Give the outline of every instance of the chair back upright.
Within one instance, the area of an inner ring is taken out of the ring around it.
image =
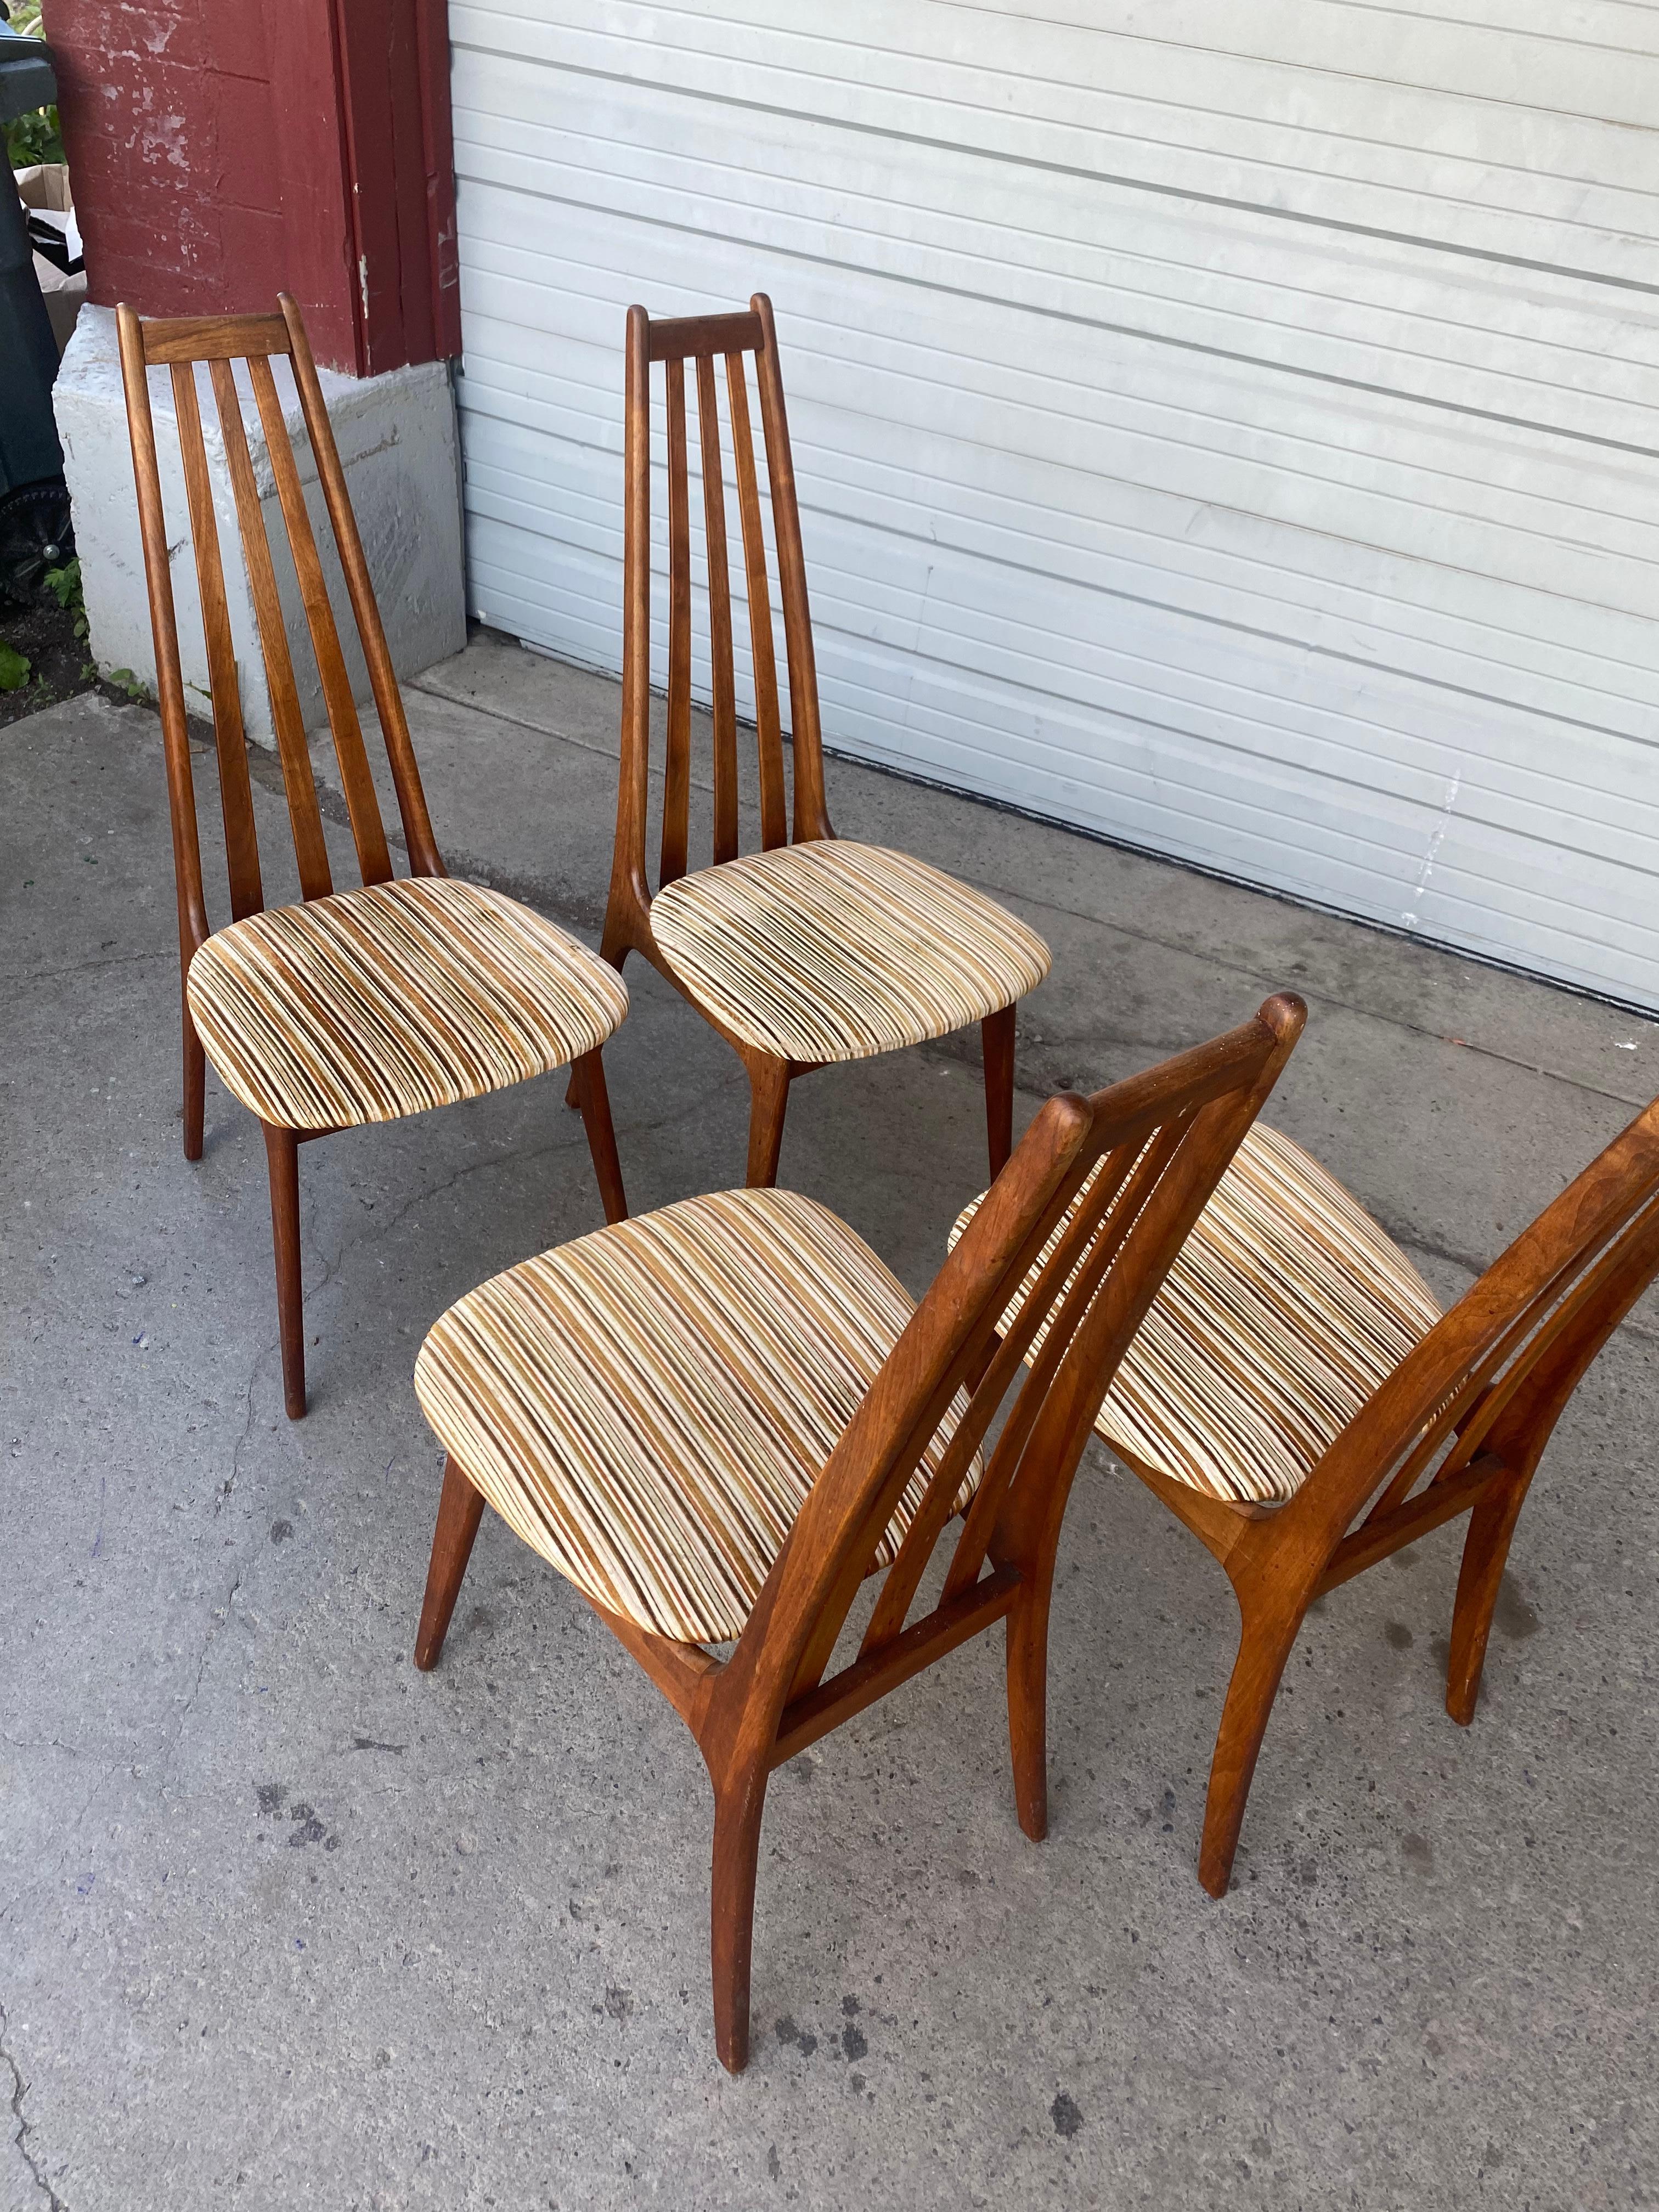
[[[879,1591],[852,1672],[889,1670],[905,1644],[959,1640],[1006,1607],[1014,1582],[1045,1588],[1072,1480],[1106,1389],[1176,1254],[1290,1057],[1306,1017],[1301,1000],[1285,994],[1237,1030],[1087,1098],[1066,1093],[1046,1103],[940,1270],[813,1487],[731,1660],[793,1732],[848,1692],[848,1669],[823,1680],[835,1645],[898,1502],[948,1412],[957,1424]],[[912,1601],[993,1419],[1012,1389],[1016,1390],[955,1544],[939,1603],[923,1621],[906,1627]],[[1010,1314],[1017,1291],[1030,1279],[1030,1295]]]
[[[351,685],[272,361],[289,360],[384,736],[412,872],[442,874],[397,681],[311,350],[297,304],[283,293],[276,314],[142,320],[128,306],[118,307],[118,329],[154,639],[185,963],[209,934],[177,626],[148,370],[165,365],[170,372],[207,652],[232,921],[261,911],[264,902],[239,684],[196,373],[205,363],[216,408],[259,637],[302,895],[308,901],[334,889],[274,565],[233,365],[246,363],[323,692],[363,884],[386,882],[393,871]]]
[[[686,367],[692,364],[704,521],[713,723],[713,861],[732,860],[739,850],[734,658],[720,384],[723,380],[740,532],[757,736],[761,847],[769,851],[790,842],[767,550],[749,397],[748,360],[754,359],[786,644],[793,777],[793,832],[795,842],[831,836],[824,797],[816,665],[784,394],[769,299],[757,293],[747,312],[653,320],[641,306],[629,309],[626,343],[623,695],[622,782],[615,868],[642,913],[650,904],[646,854],[650,766],[652,368],[661,363],[665,388],[669,583],[666,732],[659,889],[688,872],[692,647],[692,595]]]
[[[1323,1568],[1321,1587],[1332,1587],[1461,1510],[1496,1478],[1528,1481],[1562,1412],[1606,1340],[1659,1273],[1659,1099],[1632,1122],[1522,1233],[1429,1332],[1334,1442],[1279,1516],[1280,1535],[1292,1553]]]

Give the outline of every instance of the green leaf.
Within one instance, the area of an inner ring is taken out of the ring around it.
[[[0,641],[0,692],[17,690],[24,687],[29,681],[31,664],[27,657],[3,641]]]
[[[52,590],[60,607],[66,611],[82,604],[80,562],[73,556],[64,566],[46,569],[43,580],[47,587]]]

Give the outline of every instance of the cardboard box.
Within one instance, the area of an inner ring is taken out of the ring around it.
[[[70,258],[79,258],[79,236],[74,223],[73,204],[67,165],[55,164],[28,167],[14,173],[22,204],[31,212],[65,219],[52,226],[64,232],[71,248]],[[87,290],[84,269],[66,274],[37,252],[33,263],[46,306],[60,357],[73,331]]]

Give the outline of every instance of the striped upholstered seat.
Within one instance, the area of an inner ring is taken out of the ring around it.
[[[1172,1267],[1107,1394],[1095,1426],[1127,1461],[1234,1504],[1281,1502],[1292,1496],[1325,1450],[1440,1316],[1440,1306],[1408,1260],[1334,1178],[1292,1140],[1258,1122],[1251,1129]],[[952,1243],[975,1208],[959,1217]]]
[[[681,1642],[736,1638],[814,1480],[911,1316],[914,1302],[873,1252],[829,1210],[799,1194],[768,1188],[691,1199],[584,1237],[513,1267],[459,1300],[429,1332],[416,1366],[416,1391],[429,1424],[476,1486],[517,1533],[602,1609]],[[889,1565],[924,1489],[920,1472],[896,1511],[876,1564]],[[947,1420],[924,1463],[934,1467],[952,1426]],[[980,1475],[976,1462],[957,1503],[965,1504]]]
[[[628,1012],[627,990],[613,969],[577,941],[518,902],[483,887],[441,877],[395,880],[254,914],[213,934],[193,955],[185,983],[191,1013],[207,1054],[230,1091],[266,1123],[295,1130],[328,1129],[383,1121],[472,1097],[567,1065],[606,1041]]]
[[[650,926],[664,959],[695,1001],[741,1042],[780,1060],[810,1064],[856,1060],[942,1036],[1014,1004],[1046,976],[1052,957],[1042,939],[1006,911],[960,882],[904,854],[843,840],[818,840],[754,854],[685,876],[659,892],[650,906]]]

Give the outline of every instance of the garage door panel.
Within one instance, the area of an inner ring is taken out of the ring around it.
[[[621,323],[629,302],[690,313],[772,292],[783,343],[828,739],[836,747],[1580,983],[1659,1006],[1659,291],[1656,19],[1620,1],[1474,0],[1452,21],[1418,0],[1389,13],[1303,0],[1239,9],[1218,0],[1054,0],[1042,11],[854,0],[810,24],[780,0],[700,0],[666,12],[618,0],[461,0],[452,11],[465,365],[460,388],[474,603],[535,643],[613,669],[620,653]],[[707,694],[706,602],[696,592],[694,687]],[[665,525],[654,516],[658,621],[665,607]],[[739,706],[752,698],[739,620]]]

